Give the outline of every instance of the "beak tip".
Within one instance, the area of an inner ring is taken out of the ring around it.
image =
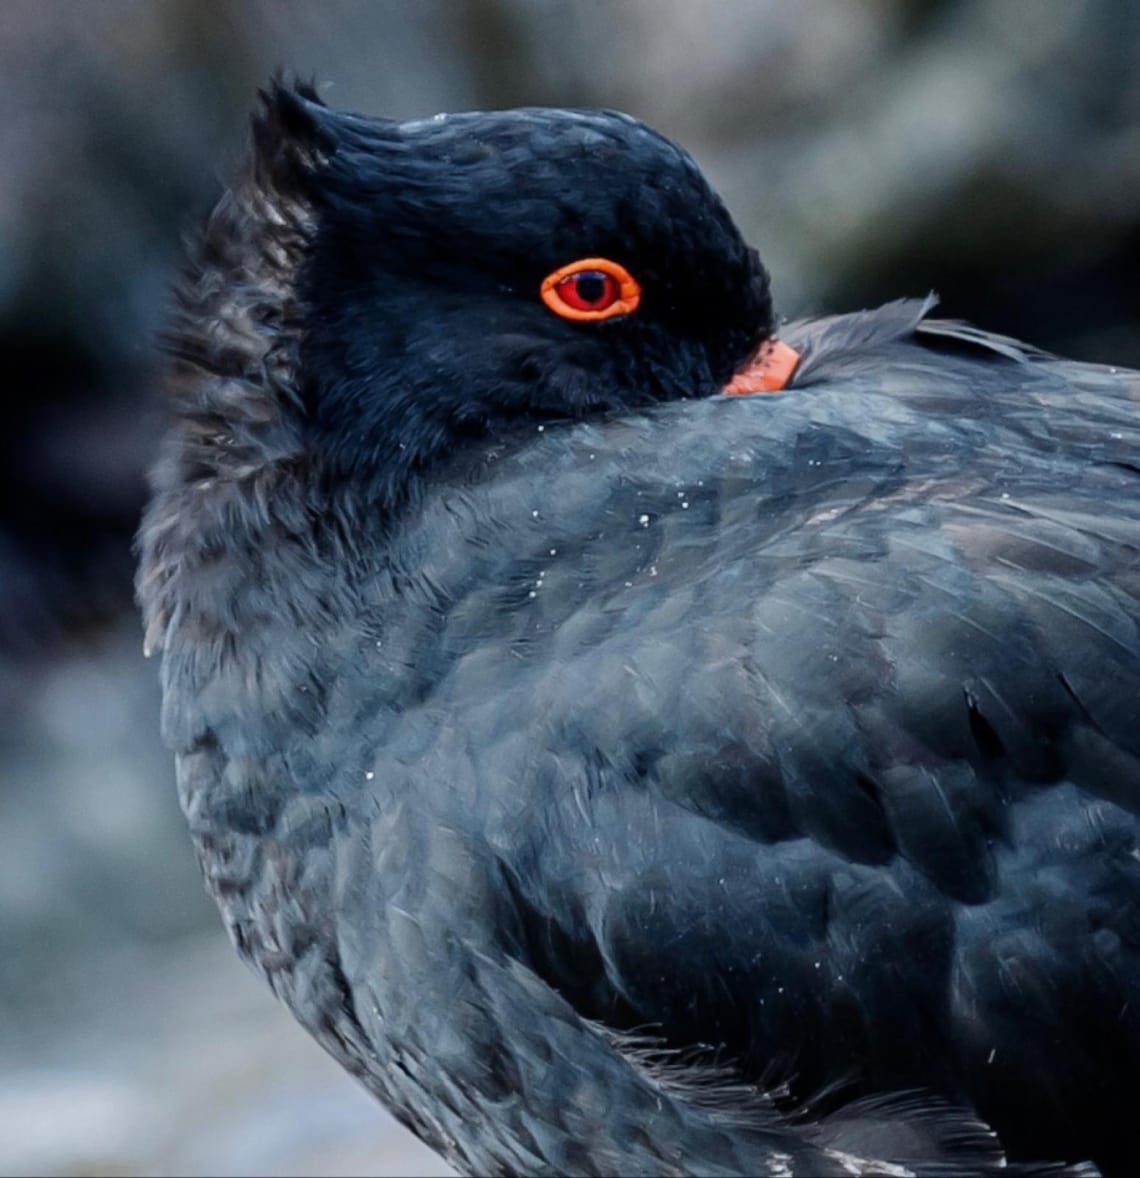
[[[800,359],[800,354],[788,345],[777,339],[771,338],[763,342],[747,363],[724,387],[722,391],[726,395],[736,396],[779,391],[787,386]]]

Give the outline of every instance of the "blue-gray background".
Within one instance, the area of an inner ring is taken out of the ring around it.
[[[1140,6],[1113,0],[863,0],[572,0],[245,0],[6,0],[0,7],[0,729],[0,1172],[444,1172],[389,1125],[309,1044],[233,959],[200,887],[176,809],[169,760],[158,743],[155,669],[144,662],[130,595],[130,545],[158,424],[154,342],[182,231],[207,209],[239,147],[256,87],[279,65],[316,77],[331,104],[407,118],[457,108],[542,104],[623,107],[683,142],[701,162],[772,269],[779,310],[793,317],[939,290],[945,311],[1075,356],[1140,366]]]

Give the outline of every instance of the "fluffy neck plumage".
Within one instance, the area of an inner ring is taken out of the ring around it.
[[[303,509],[304,455],[299,397],[295,386],[299,329],[297,277],[315,226],[303,179],[319,157],[316,141],[291,127],[291,108],[276,94],[266,96],[262,114],[254,123],[254,144],[243,172],[221,200],[190,252],[190,262],[176,291],[175,314],[165,342],[171,359],[167,382],[173,421],[151,475],[154,495],[138,537],[141,557],[137,591],[145,615],[147,653],[157,650],[186,587],[180,583],[222,547],[240,543],[242,531],[263,526],[272,513],[296,516]]]

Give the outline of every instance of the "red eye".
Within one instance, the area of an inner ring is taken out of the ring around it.
[[[597,320],[630,313],[637,308],[641,293],[640,286],[623,266],[604,258],[584,258],[555,270],[541,284],[541,297],[548,307],[562,317],[573,320]]]
[[[563,279],[554,286],[559,298],[571,308],[581,311],[596,311],[608,309],[620,298],[618,283],[611,275],[599,270],[582,270]]]

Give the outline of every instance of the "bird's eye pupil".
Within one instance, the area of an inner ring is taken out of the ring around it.
[[[614,304],[620,299],[620,291],[617,281],[612,275],[601,270],[584,269],[568,275],[557,284],[557,290],[563,302],[572,309],[584,312],[601,312]]]
[[[576,277],[576,293],[581,301],[588,304],[596,304],[602,302],[607,294],[607,276],[599,272],[594,271],[581,274]]]

